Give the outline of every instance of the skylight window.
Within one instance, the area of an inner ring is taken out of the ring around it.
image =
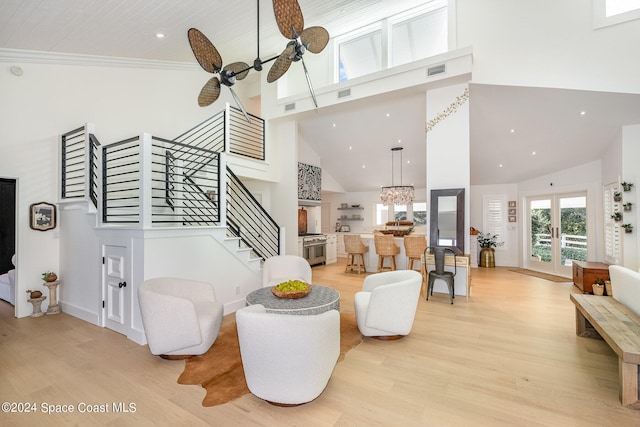
[[[335,38],[336,48],[336,76],[338,83],[385,69],[440,54],[448,51],[448,8],[446,0],[432,0],[419,7],[403,12],[372,25]]]
[[[637,19],[640,19],[640,0],[593,0],[594,29],[601,28],[626,22]]]
[[[621,14],[640,9],[640,0],[605,0],[605,15],[608,17]]]

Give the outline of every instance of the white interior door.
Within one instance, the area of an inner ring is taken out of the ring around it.
[[[107,246],[103,246],[104,254],[103,277],[103,310],[102,314],[103,326],[123,334],[127,335],[131,326],[130,312],[129,308],[131,304],[131,287],[127,281],[129,277],[128,264],[126,261],[127,251],[127,247],[117,246]]]
[[[586,193],[575,193],[571,194],[559,194],[527,198],[527,230],[528,240],[525,264],[530,269],[571,277],[572,272],[572,260],[579,260],[586,261],[588,244],[587,237],[587,207]]]

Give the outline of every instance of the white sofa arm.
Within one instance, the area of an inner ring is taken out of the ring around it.
[[[625,267],[617,265],[611,265],[609,268],[613,298],[626,306],[637,315],[640,316],[640,273]]]

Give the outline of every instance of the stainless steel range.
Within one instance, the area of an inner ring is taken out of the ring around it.
[[[303,238],[303,257],[308,261],[311,266],[326,263],[326,250],[327,236],[323,234],[315,234],[309,233],[307,234],[302,234]]]

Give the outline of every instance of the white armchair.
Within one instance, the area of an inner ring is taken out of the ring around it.
[[[0,298],[14,305],[15,305],[15,268],[7,272],[7,273],[0,275]],[[16,263],[16,255],[14,254],[11,259],[12,265],[15,267]]]
[[[144,329],[151,353],[169,359],[179,359],[205,353],[211,346],[217,337],[220,329],[223,315],[223,305],[216,299],[213,285],[209,283],[176,278],[157,278],[147,280],[141,285],[138,291],[139,301]]]
[[[274,286],[289,280],[300,280],[310,284],[312,283],[312,271],[310,265],[304,258],[293,255],[282,255],[270,257],[266,259],[263,266],[263,287],[269,287]]]
[[[362,291],[355,293],[354,304],[357,323],[360,332],[365,336],[383,339],[393,339],[408,335],[412,327],[418,303],[422,282],[422,276],[419,272],[411,270],[398,270],[394,271],[372,274],[364,279]]]
[[[248,388],[256,396],[273,404],[284,406],[291,406],[306,403],[318,397],[326,387],[334,368],[340,353],[340,318],[338,310],[331,310],[315,315],[286,315],[266,312],[264,306],[257,304],[240,309],[236,313],[237,330],[243,367]]]

